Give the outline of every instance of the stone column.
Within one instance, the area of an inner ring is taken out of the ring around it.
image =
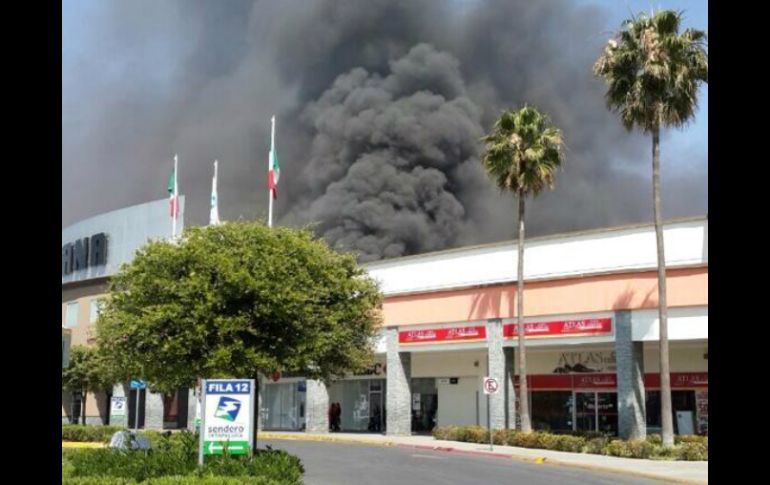
[[[188,394],[187,409],[187,419],[186,426],[189,430],[194,432],[196,428],[195,424],[197,405],[199,397],[197,391],[195,387],[194,387],[187,390]]]
[[[308,379],[306,382],[306,408],[305,412],[306,420],[306,433],[328,433],[329,429],[329,421],[328,417],[329,405],[329,396],[327,386],[321,381]]]
[[[145,429],[152,429],[159,430],[163,429],[163,422],[164,410],[163,395],[159,393],[152,393],[146,390],[145,411]]]
[[[411,389],[410,383],[411,377],[411,354],[407,352],[399,352],[398,329],[389,327],[386,331],[387,349],[387,379],[386,402],[386,435],[411,435]]]
[[[503,387],[505,400],[505,429],[516,429],[516,398],[514,385],[514,381],[515,369],[514,371],[515,356],[513,347],[504,347],[503,350],[505,357],[505,387]]]
[[[491,427],[493,430],[502,429],[506,427],[505,419],[506,415],[505,397],[506,391],[505,381],[506,367],[505,357],[502,345],[502,321],[499,319],[492,319],[487,321],[486,326],[488,358],[488,376],[496,379],[500,386],[497,393],[489,395],[489,410]]]
[[[642,439],[646,437],[646,421],[643,355],[643,343],[632,341],[632,333],[631,312],[627,310],[615,311],[615,342],[617,386],[618,420],[619,437],[626,439]]]

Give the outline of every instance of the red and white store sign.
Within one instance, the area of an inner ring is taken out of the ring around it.
[[[692,373],[677,373],[673,372],[670,374],[671,388],[683,388],[708,387],[708,372]],[[656,374],[645,374],[645,387],[652,388],[660,388],[660,374],[654,373]]]
[[[525,336],[529,338],[546,337],[555,337],[577,335],[597,335],[610,334],[612,331],[612,319],[608,317],[602,318],[563,320],[539,322],[524,322],[524,328]],[[516,338],[518,334],[518,325],[514,323],[503,325],[503,334],[504,338]]]
[[[530,389],[581,389],[604,388],[617,388],[617,374],[592,373],[594,374],[556,374],[534,375],[528,376],[528,384]],[[675,389],[688,388],[708,388],[708,373],[671,373],[671,387]],[[656,373],[645,374],[644,380],[645,388],[650,389],[656,389],[660,387],[660,375]],[[519,376],[515,376],[514,384],[517,388],[519,384]]]
[[[462,342],[482,340],[486,339],[486,327],[482,325],[478,326],[468,326],[462,327],[442,328],[411,330],[399,331],[399,344],[405,344],[436,343],[441,342]]]

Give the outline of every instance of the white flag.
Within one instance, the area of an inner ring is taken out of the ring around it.
[[[211,200],[210,217],[210,225],[214,225],[220,223],[218,208],[217,183],[218,161],[214,161],[214,174],[212,184]]]

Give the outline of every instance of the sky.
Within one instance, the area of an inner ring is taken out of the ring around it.
[[[105,211],[166,197],[166,183],[174,152],[180,156],[180,191],[187,196],[187,224],[206,224],[213,158],[219,158],[219,212],[225,220],[263,218],[266,211],[265,172],[270,114],[277,114],[282,173],[275,220],[286,225],[318,224],[320,235],[375,259],[512,238],[513,224],[499,224],[510,215],[510,203],[482,177],[474,144],[502,108],[532,101],[548,111],[565,132],[569,157],[554,190],[530,204],[530,236],[649,220],[649,141],[640,134],[624,132],[603,105],[601,83],[590,75],[590,65],[611,33],[631,13],[660,7],[684,11],[685,27],[708,28],[707,1],[683,0],[664,2],[593,0],[460,0],[423,2],[320,0],[228,0],[62,0],[62,227]],[[703,86],[695,119],[687,128],[662,132],[664,215],[671,218],[707,213],[708,141],[708,86]],[[401,125],[364,123],[373,112],[380,121],[395,117]],[[390,140],[387,148],[375,140]]]

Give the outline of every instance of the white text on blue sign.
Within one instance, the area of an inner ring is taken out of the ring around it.
[[[251,391],[250,386],[250,382],[247,380],[220,380],[216,381],[206,381],[206,394],[250,394]]]

